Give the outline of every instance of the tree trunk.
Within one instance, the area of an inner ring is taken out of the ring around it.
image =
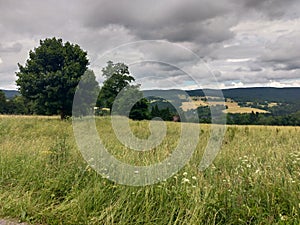
[[[64,110],[61,110],[60,113],[60,119],[62,120],[66,119],[66,115]]]

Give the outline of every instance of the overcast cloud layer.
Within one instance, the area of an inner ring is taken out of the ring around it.
[[[188,77],[186,73],[197,74],[196,80],[201,82],[202,87],[216,87],[211,81],[212,73],[219,82],[221,88],[259,86],[300,86],[300,3],[296,0],[187,0],[183,1],[179,0],[150,1],[142,0],[124,0],[120,1],[86,0],[63,1],[49,0],[40,1],[36,0],[12,0],[8,1],[0,0],[0,89],[16,89],[15,82],[16,78],[15,73],[18,69],[17,63],[24,64],[28,56],[28,51],[39,45],[39,40],[49,37],[58,37],[66,41],[79,44],[88,54],[92,68],[99,77],[105,59],[102,55],[119,46],[128,43],[146,40],[159,40],[176,44],[191,50],[200,57],[195,57],[169,45],[155,45],[151,42],[145,42],[137,48],[132,44],[110,55],[112,61],[137,62],[129,66],[131,71],[144,88],[199,88],[193,80]],[[154,59],[161,62],[147,62],[147,59]]]

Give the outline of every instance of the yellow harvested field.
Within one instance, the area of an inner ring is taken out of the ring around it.
[[[269,102],[268,107],[273,107],[278,106],[278,103],[274,103],[276,102],[272,103],[270,103]]]
[[[255,108],[247,107],[240,107],[237,102],[232,101],[234,100],[229,99],[228,100],[225,104],[227,107],[227,109],[223,111],[227,113],[250,113],[253,111],[254,113],[258,112],[259,113],[269,113],[268,111]],[[225,103],[221,101],[206,102],[199,99],[196,100],[187,102],[183,102],[181,108],[185,111],[192,110],[196,109],[201,106],[207,106],[211,105],[213,106],[218,105],[222,105]]]
[[[247,113],[252,113],[252,111],[255,113],[269,113],[268,111],[254,108],[246,107],[231,107],[233,108],[229,108],[225,110],[224,111],[224,112],[229,113],[242,113],[240,114]]]
[[[207,103],[203,101],[194,101],[190,102],[183,102],[181,107],[184,111],[193,110],[191,109],[196,109],[201,106],[208,106],[208,103]]]

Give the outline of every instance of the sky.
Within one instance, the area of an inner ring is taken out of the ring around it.
[[[47,0],[0,0],[0,89],[17,89],[15,82],[17,78],[15,74],[18,70],[18,62],[23,66],[28,58],[28,52],[38,46],[41,39],[56,37],[78,45],[87,52],[90,63],[90,67],[95,73],[99,82],[103,82],[101,71],[107,61],[122,62],[127,64],[137,83],[142,84],[142,89],[165,88],[176,88],[191,89],[206,88],[265,87],[300,87],[300,1],[296,0],[168,0],[161,1],[131,0],[75,0],[69,1]]]

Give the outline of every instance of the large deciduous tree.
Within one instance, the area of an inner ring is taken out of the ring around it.
[[[63,43],[62,39],[49,38],[40,41],[40,46],[29,52],[29,58],[26,62],[25,66],[18,64],[20,70],[16,74],[18,78],[16,82],[19,87],[20,93],[27,99],[34,102],[35,108],[35,113],[51,115],[52,114],[60,114],[62,120],[63,119],[72,114],[72,103],[76,87],[79,82],[81,77],[87,69],[88,64],[87,53],[78,46],[69,42]]]

